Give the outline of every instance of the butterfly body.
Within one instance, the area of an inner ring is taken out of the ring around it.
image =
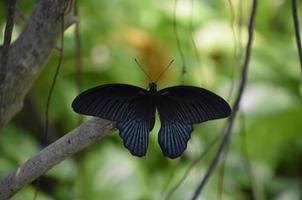
[[[150,82],[148,90],[134,86],[125,84],[108,84],[89,89],[85,91],[76,97],[72,104],[73,109],[80,114],[91,115],[110,120],[115,121],[124,145],[133,155],[142,156],[146,155],[150,131],[154,128],[156,110],[158,111],[161,123],[161,127],[159,131],[158,142],[165,156],[175,158],[181,155],[185,150],[189,139],[193,130],[193,124],[199,123],[210,120],[230,116],[231,110],[227,102],[217,95],[205,89],[191,86],[176,86],[167,88],[157,91],[157,85]]]

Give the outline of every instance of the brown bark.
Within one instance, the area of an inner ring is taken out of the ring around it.
[[[56,44],[56,40],[60,33],[60,17],[64,16],[64,12],[68,3],[68,0],[44,0],[42,1],[37,1],[32,13],[27,23],[22,32],[15,42],[10,45],[7,52],[3,55],[3,51],[0,51],[0,62],[1,64],[3,59],[7,61],[5,65],[0,64],[0,73],[3,75],[0,82],[0,129],[22,108],[24,98],[27,93],[43,68],[43,67]],[[71,24],[69,16],[65,16],[67,24]]]

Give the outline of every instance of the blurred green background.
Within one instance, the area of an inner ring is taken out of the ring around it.
[[[146,88],[149,81],[136,64],[133,58],[137,59],[154,80],[171,60],[176,60],[158,83],[159,88],[181,84],[186,84],[204,87],[213,91],[224,97],[232,104],[238,85],[247,36],[246,27],[251,1],[232,0],[234,14],[228,1],[199,1],[179,0],[176,13],[177,27],[181,48],[184,53],[186,64],[186,73],[182,74],[182,64],[173,30],[173,13],[174,1],[147,0],[139,1],[113,0],[109,1],[88,0],[78,1],[82,58],[81,89],[77,80],[75,26],[73,25],[65,31],[64,59],[51,101],[50,112],[50,136],[47,140],[43,135],[44,117],[47,96],[59,57],[58,51],[54,50],[43,71],[27,97],[22,111],[0,131],[0,178],[38,152],[47,144],[59,138],[80,124],[80,116],[72,111],[71,104],[74,97],[81,91],[97,85],[116,82],[131,84]],[[241,106],[242,110],[235,124],[225,165],[223,199],[241,200],[256,199],[297,200],[302,198],[302,110],[300,72],[291,16],[290,1],[281,0],[259,1],[255,30],[255,34],[248,83]],[[38,199],[80,199],[143,200],[164,199],[171,189],[180,179],[191,164],[220,132],[225,120],[212,121],[196,125],[187,149],[181,158],[173,160],[164,158],[157,142],[157,135],[160,124],[158,119],[156,125],[150,136],[150,142],[147,155],[142,158],[133,157],[123,146],[117,132],[108,136],[61,163],[46,173],[40,181]],[[215,152],[215,146],[203,160],[193,167],[187,178],[169,199],[181,200],[190,198],[208,166]],[[221,180],[218,167],[199,199],[220,199],[218,190]],[[12,199],[17,200],[32,199],[36,186],[32,183],[16,194]],[[19,1],[19,7],[26,19],[33,9],[34,1]],[[0,38],[2,42],[5,23],[5,2],[0,0]],[[18,36],[26,22],[18,16],[14,32],[14,39]]]

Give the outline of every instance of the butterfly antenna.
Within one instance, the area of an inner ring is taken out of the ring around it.
[[[162,76],[169,68],[174,61],[174,59],[170,61],[170,62],[166,67],[160,74],[156,80],[155,83],[159,81]]]
[[[140,64],[136,58],[135,57],[135,61],[136,63],[146,76],[149,78],[150,82],[153,82],[152,78],[148,75],[144,69]]]

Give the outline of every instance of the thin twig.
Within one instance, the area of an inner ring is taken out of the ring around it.
[[[11,42],[11,40],[14,24],[15,12],[17,1],[18,0],[11,0],[7,2],[9,3],[8,4],[7,17],[6,23],[4,35],[4,39],[2,49],[2,54],[7,53],[9,47]],[[9,59],[3,59],[2,58],[2,62],[5,60],[7,61]]]
[[[9,53],[10,46],[11,42],[12,35],[14,24],[15,12],[17,1],[18,0],[11,0],[9,1],[8,2],[7,17],[6,24],[4,34],[4,38],[2,47],[0,52],[1,54],[0,76],[0,86],[4,82],[6,71]]]
[[[74,33],[75,45],[75,59],[76,77],[76,84],[78,92],[81,92],[82,88],[82,70],[83,66],[82,55],[82,48],[80,30],[80,17],[78,7],[78,1],[74,1],[74,14],[76,18],[75,25]],[[79,117],[79,123],[80,125],[83,121],[83,117],[81,114]]]
[[[297,8],[297,1],[295,0],[290,1],[292,2],[292,13],[294,25],[296,41],[296,43],[298,51],[299,58],[301,70],[302,73],[302,51],[301,40],[299,24],[299,20]]]
[[[182,74],[183,78],[182,82],[184,83],[184,77],[186,73],[186,63],[184,54],[182,50],[179,37],[177,27],[177,20],[176,16],[177,6],[178,0],[175,0],[174,4],[173,15],[173,27],[174,35],[176,40],[177,48],[181,58],[182,64]]]
[[[191,42],[193,46],[193,49],[196,60],[197,66],[199,70],[199,78],[201,78],[201,75],[203,75],[202,77],[202,81],[200,80],[200,84],[205,87],[207,86],[207,80],[205,70],[202,66],[202,63],[199,55],[197,46],[195,41],[194,38],[193,32],[194,32],[193,20],[194,14],[194,0],[191,0],[191,14],[189,27],[190,37]]]
[[[75,62],[76,70],[76,80],[78,92],[81,92],[82,88],[82,81],[81,77],[82,73],[82,49],[80,33],[80,18],[78,8],[78,1],[75,1],[74,4],[74,14],[76,18],[74,34],[75,40],[75,44],[76,64]]]
[[[230,28],[231,26],[234,41],[233,56],[232,68],[232,72],[231,76],[232,80],[231,85],[227,99],[230,99],[232,95],[234,89],[235,83],[235,78],[237,70],[236,70],[239,64],[237,63],[239,63],[237,55],[238,47],[238,42],[236,32],[235,30],[236,26],[236,22],[235,24],[236,18],[234,8],[232,1],[233,0],[227,0],[228,4],[229,4],[231,16],[230,23]]]
[[[17,2],[17,0],[10,0],[12,1],[8,1],[8,7],[6,24],[5,28],[3,45],[1,46],[0,44],[0,91],[0,95],[3,93],[5,86],[5,82],[7,77],[9,54],[11,41],[14,24],[15,13],[15,9]],[[0,96],[0,116],[2,114],[1,107],[5,107],[3,105],[5,101],[5,99],[4,98]],[[0,129],[1,127],[1,120],[0,122]]]
[[[55,85],[58,75],[60,71],[61,66],[63,58],[64,46],[64,14],[62,14],[61,18],[60,16],[61,22],[61,32],[60,45],[59,58],[58,63],[56,67],[56,69],[51,85],[47,99],[46,105],[45,116],[45,131],[44,133],[46,138],[44,139],[47,139],[48,135],[49,117],[49,110],[51,98],[54,90]]]
[[[239,12],[238,17],[239,15],[237,25],[239,27],[238,31],[239,47],[238,58],[239,56],[241,62],[242,53],[241,53],[243,49],[243,43],[242,39],[243,39],[242,35],[242,31],[241,31],[243,26],[245,25],[244,20],[245,22],[243,13],[243,0],[239,0],[238,10]]]
[[[216,167],[225,146],[226,145],[231,134],[231,130],[232,130],[235,119],[240,106],[241,99],[245,88],[248,76],[248,71],[251,53],[252,44],[253,38],[254,23],[256,14],[257,4],[257,0],[253,0],[253,2],[251,14],[249,21],[248,30],[248,35],[249,35],[246,49],[245,58],[239,87],[236,100],[235,101],[233,105],[233,111],[231,115],[228,120],[227,126],[226,127],[223,131],[223,137],[216,154],[209,167],[205,175],[202,179],[195,191],[193,195],[192,200],[196,200],[199,195]]]
[[[61,44],[59,59],[53,79],[51,85],[47,98],[45,114],[45,127],[44,131],[45,141],[49,140],[48,139],[49,120],[49,110],[51,98],[53,93],[55,84],[61,67],[62,59],[63,61],[64,37],[64,14],[62,14],[60,18],[61,20],[61,38],[60,42]],[[36,200],[38,195],[38,187],[35,188],[33,200]],[[41,185],[40,184],[40,178],[38,178],[37,181],[37,186]]]

